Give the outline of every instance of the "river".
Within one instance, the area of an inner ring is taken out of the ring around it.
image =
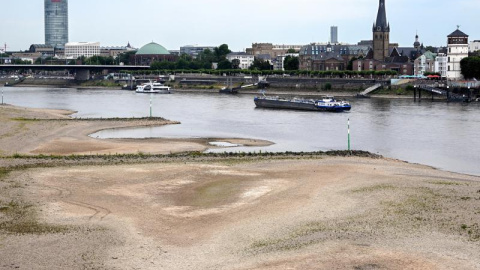
[[[162,127],[112,130],[99,132],[91,136],[103,138],[137,138],[156,137],[179,138],[204,137],[247,138],[269,140],[276,144],[267,147],[249,148],[243,147],[223,149],[218,151],[298,151],[343,150],[347,148],[347,121],[350,119],[352,149],[370,151],[384,156],[432,166],[444,170],[470,174],[480,175],[480,103],[467,104],[425,100],[416,103],[411,99],[348,99],[352,104],[352,111],[347,113],[332,113],[261,109],[255,108],[252,95],[243,94],[235,96],[206,93],[194,93],[178,92],[171,95],[154,95],[152,99],[152,109],[153,115],[181,122],[183,124]],[[26,107],[76,110],[75,117],[143,117],[149,115],[150,95],[118,90],[92,90],[33,88],[4,88],[4,98],[6,103]]]

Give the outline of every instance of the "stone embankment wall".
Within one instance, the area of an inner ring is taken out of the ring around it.
[[[49,86],[68,87],[72,86],[72,87],[77,85],[77,82],[73,80],[64,79],[48,78],[26,78],[21,82],[17,82],[11,79],[0,79],[0,84],[3,85],[8,82],[10,85],[25,86]]]
[[[316,78],[291,76],[293,77],[267,77],[266,79],[270,84],[270,88],[293,89],[299,89],[322,90],[326,88],[329,83],[333,89],[340,90],[363,90],[378,83],[389,85],[389,79],[368,79],[350,78],[346,79],[340,78]],[[240,76],[209,76],[187,75],[176,75],[176,81],[180,84],[193,86],[197,84],[200,85],[205,85],[208,81],[211,85],[218,84],[227,84],[227,80],[234,84],[241,84],[239,83],[249,84],[257,82],[258,78],[257,77],[249,78],[249,76],[244,77]]]
[[[386,85],[390,84],[388,79],[368,79],[350,78],[346,79],[342,78],[322,78],[300,77],[295,76],[289,77],[272,77],[265,78],[270,84],[269,88],[278,89],[296,89],[319,90],[326,90],[331,84],[331,89],[336,90],[340,90],[361,91],[377,83],[381,83]],[[256,83],[259,77],[239,76],[222,76],[204,75],[200,76],[195,74],[187,74],[185,75],[176,75],[175,82],[181,85],[185,85],[192,88],[196,86],[215,85],[227,85],[229,80],[232,84],[237,85],[241,83],[246,84]],[[32,86],[45,86],[70,87],[79,86],[79,82],[74,80],[53,78],[27,78],[17,86],[25,85]],[[149,76],[141,79],[156,79],[157,76]],[[7,81],[0,81],[3,85]]]

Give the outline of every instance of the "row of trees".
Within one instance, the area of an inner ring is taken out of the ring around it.
[[[151,68],[155,70],[190,70],[211,69],[213,63],[217,63],[220,70],[233,70],[240,69],[240,60],[236,59],[229,61],[226,56],[231,52],[227,44],[223,44],[213,50],[213,51],[207,49],[202,52],[195,58],[189,55],[184,54],[180,56],[178,60],[174,62],[164,61],[151,63]],[[267,61],[255,57],[254,63],[248,68],[251,70],[273,70],[272,65]],[[285,60],[286,65],[286,70],[298,70],[299,64],[298,57],[288,56]]]
[[[462,75],[467,79],[478,78],[480,79],[480,56],[475,56],[473,57],[469,57],[462,59],[460,63]]]
[[[179,57],[177,61],[173,62],[164,61],[158,62],[154,62],[151,64],[151,68],[156,70],[171,69],[189,69],[193,70],[204,69],[211,69],[213,63],[218,63],[218,69],[227,69],[238,68],[240,64],[239,62],[235,63],[228,61],[226,57],[231,52],[227,44],[223,44],[217,47],[212,51],[207,49],[200,53],[194,59],[191,55],[184,54]]]
[[[224,75],[222,74],[233,75],[237,74],[244,75],[246,74],[251,75],[284,75],[299,76],[322,77],[337,77],[341,78],[348,77],[355,77],[384,76],[390,76],[397,75],[397,71],[351,71],[347,70],[343,71],[338,71],[334,70],[330,71],[318,71],[296,70],[287,71],[275,70],[247,70],[231,69],[221,70],[219,69],[215,70],[209,69],[191,70],[187,69],[183,70],[165,70],[160,70],[131,71],[121,71],[128,73],[136,75],[149,75],[172,74],[186,73],[201,74]]]

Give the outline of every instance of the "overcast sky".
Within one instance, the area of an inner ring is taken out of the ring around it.
[[[233,51],[241,51],[255,43],[265,42],[277,44],[308,44],[312,42],[328,42],[330,26],[335,25],[339,27],[339,42],[356,43],[361,40],[372,39],[371,29],[378,9],[378,0],[179,0],[172,1],[162,0],[69,0],[69,41],[99,41],[102,46],[114,46],[125,45],[129,42],[136,47],[140,47],[153,40],[171,50],[178,50],[180,46],[196,44],[217,46],[226,42]],[[403,46],[413,46],[416,30],[425,45],[442,46],[446,44],[446,36],[456,29],[456,25],[461,25],[460,29],[470,36],[470,40],[480,39],[480,0],[386,0],[387,16],[391,26],[391,42],[396,42]],[[1,44],[7,43],[8,51],[17,50],[27,50],[31,44],[44,44],[44,0],[2,0],[0,4],[1,12],[0,40]]]

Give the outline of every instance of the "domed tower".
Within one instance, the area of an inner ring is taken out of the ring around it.
[[[414,48],[418,51],[420,49],[421,45],[420,41],[419,43],[419,37],[417,33],[415,37]]]
[[[383,61],[389,56],[389,44],[390,44],[389,40],[390,28],[389,24],[387,20],[386,13],[385,0],[379,0],[379,7],[376,21],[373,26],[373,52],[374,56],[372,57],[376,60]]]

